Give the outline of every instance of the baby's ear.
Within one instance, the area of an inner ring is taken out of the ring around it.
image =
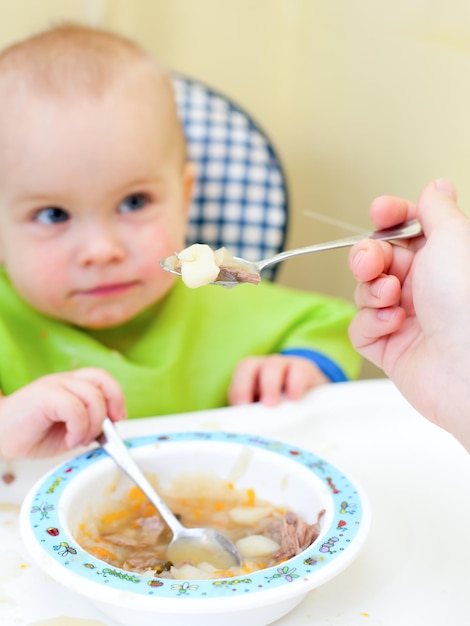
[[[185,214],[189,211],[190,203],[191,205],[192,196],[196,174],[196,165],[189,161],[185,163],[183,173],[183,194],[184,192],[183,202]],[[0,252],[1,255],[1,249]]]

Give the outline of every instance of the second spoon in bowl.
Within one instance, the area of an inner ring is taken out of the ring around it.
[[[154,506],[170,529],[173,535],[172,539],[167,549],[167,559],[175,564],[183,560],[190,561],[195,565],[206,561],[218,569],[228,569],[234,566],[240,566],[242,562],[241,556],[236,547],[228,538],[212,529],[208,528],[188,528],[183,526],[156,491],[133,459],[110,419],[105,417],[102,427],[102,433],[96,440],[106,452],[124,472],[142,491]]]

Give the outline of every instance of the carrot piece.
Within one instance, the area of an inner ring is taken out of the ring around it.
[[[92,537],[92,533],[89,532],[86,527],[85,523],[81,523],[79,526],[79,530],[82,535],[87,538],[91,539]]]
[[[136,501],[141,502],[145,501],[146,497],[144,493],[141,491],[139,487],[135,486],[130,489],[129,494],[128,494],[130,499]]]
[[[99,558],[103,560],[110,559],[117,560],[117,556],[115,554],[108,550],[104,548],[98,546],[94,546],[89,549],[89,551]]]
[[[156,515],[156,509],[154,505],[149,502],[148,504],[143,505],[141,512],[142,517],[150,517]]]
[[[101,522],[106,525],[110,524],[118,520],[123,519],[124,519],[129,516],[129,512],[126,510],[119,510],[107,514],[102,517]]]
[[[220,578],[224,578],[231,577],[234,575],[232,571],[223,569],[219,570],[217,570],[213,572],[212,576],[215,578],[215,577]]]
[[[249,487],[246,491],[247,497],[247,506],[254,506],[255,502],[255,493],[254,489],[250,488]]]

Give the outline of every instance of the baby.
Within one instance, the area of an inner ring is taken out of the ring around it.
[[[183,249],[195,167],[187,161],[183,133],[177,115],[171,82],[166,72],[134,43],[113,34],[79,26],[60,26],[6,49],[0,56],[0,383],[0,453],[8,458],[57,454],[77,445],[90,443],[100,432],[102,420],[168,414],[259,401],[272,406],[284,398],[295,400],[316,385],[357,375],[360,360],[347,338],[347,327],[355,311],[352,304],[317,294],[299,292],[268,283],[257,286],[244,285],[229,291],[211,285],[194,291],[160,267],[159,260]]]

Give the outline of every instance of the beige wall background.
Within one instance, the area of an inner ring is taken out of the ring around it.
[[[313,219],[305,213],[311,211],[369,229],[368,205],[375,196],[388,193],[416,199],[422,187],[433,177],[447,177],[457,185],[462,208],[470,212],[470,3],[455,0],[396,0],[392,3],[369,0],[170,0],[0,0],[0,47],[63,20],[75,20],[112,29],[135,39],[169,67],[197,78],[226,93],[251,112],[272,139],[285,165],[291,196],[291,222],[287,245],[295,247],[347,234],[345,229]],[[354,283],[346,267],[347,251],[334,251],[290,261],[281,268],[280,283],[352,299]],[[365,364],[363,378],[382,375],[374,367]]]

